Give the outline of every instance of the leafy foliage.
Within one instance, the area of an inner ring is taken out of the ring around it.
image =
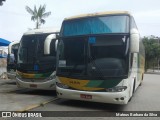
[[[160,38],[154,37],[156,36],[153,36],[149,37],[145,37],[141,40],[143,40],[144,47],[145,45],[146,60],[146,69],[150,68],[156,66],[154,65],[158,66],[158,62],[157,62],[160,57]]]
[[[44,6],[40,5],[40,7],[37,9],[35,5],[33,10],[29,7],[27,6],[25,7],[27,12],[31,14],[31,19],[32,21],[36,21],[36,28],[38,28],[42,25],[40,24],[45,24],[46,20],[45,22],[45,18],[47,18],[50,14],[51,16],[51,12],[46,12],[46,5],[42,5]]]
[[[5,0],[0,0],[0,6],[2,6],[4,1],[7,1]]]

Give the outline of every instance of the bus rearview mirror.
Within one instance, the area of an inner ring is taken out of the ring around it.
[[[46,55],[50,54],[50,45],[52,40],[55,39],[56,39],[56,35],[55,34],[51,34],[47,36],[44,42],[44,54]]]
[[[130,49],[131,53],[138,53],[139,51],[139,47],[140,37],[139,33],[137,29],[133,28],[132,30],[131,28],[130,35],[131,33],[130,40]]]

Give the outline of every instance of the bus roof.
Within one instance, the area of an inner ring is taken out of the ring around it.
[[[58,29],[48,28],[42,28],[40,29],[36,29],[30,30],[24,33],[24,35],[36,34],[49,33],[58,33],[60,31]]]
[[[127,11],[108,11],[106,12],[95,13],[87,14],[78,15],[67,18],[64,19],[67,20],[82,18],[91,17],[97,16],[110,15],[123,14],[132,15]]]

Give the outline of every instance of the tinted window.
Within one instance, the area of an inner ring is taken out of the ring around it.
[[[122,15],[120,16],[112,16],[98,17],[94,17],[78,19],[72,20],[64,21],[61,32],[62,36],[72,36],[77,35],[94,34],[112,33],[128,33],[129,31],[129,17],[127,16]]]

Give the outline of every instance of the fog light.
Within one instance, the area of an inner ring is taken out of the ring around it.
[[[120,100],[124,100],[124,97],[121,97]]]
[[[114,99],[118,101],[119,99],[120,98],[116,98]]]

